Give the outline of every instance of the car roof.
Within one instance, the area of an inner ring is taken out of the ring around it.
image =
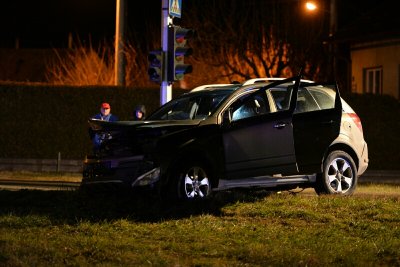
[[[276,78],[270,77],[272,78],[255,78],[247,80],[241,85],[243,86],[258,83],[267,82],[271,82],[278,81],[286,79],[286,78]],[[301,79],[300,81],[303,83],[314,83],[314,81],[310,80]]]
[[[190,90],[190,93],[194,92],[203,91],[207,90],[208,91],[227,89],[235,90],[248,85],[259,83],[266,83],[283,80],[287,78],[254,78],[252,79],[246,80],[244,83],[240,84],[235,84],[237,83],[231,84],[208,84],[199,86],[194,88],[195,89]],[[301,80],[302,83],[314,83],[314,81],[302,79]]]

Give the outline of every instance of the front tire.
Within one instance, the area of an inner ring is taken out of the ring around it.
[[[200,200],[205,199],[210,196],[212,187],[211,186],[210,172],[207,167],[202,164],[198,162],[192,162],[194,163],[184,164],[176,170],[170,179],[170,194],[176,199],[182,201],[187,201]]]
[[[352,195],[356,188],[358,179],[357,174],[357,169],[353,159],[350,155],[343,151],[338,150],[330,152],[324,161],[323,166],[323,173],[317,175],[317,179],[315,187],[316,194],[329,194]]]

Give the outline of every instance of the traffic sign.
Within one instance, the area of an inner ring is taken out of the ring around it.
[[[169,0],[169,15],[173,17],[176,17],[181,18],[182,4],[182,0]]]

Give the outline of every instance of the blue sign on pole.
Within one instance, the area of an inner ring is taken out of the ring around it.
[[[182,2],[182,0],[169,0],[169,15],[175,17],[181,18]]]

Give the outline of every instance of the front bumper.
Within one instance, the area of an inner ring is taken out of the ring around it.
[[[140,186],[147,186],[156,183],[159,179],[160,169],[151,161],[144,160],[144,156],[140,155],[139,156],[119,158],[106,158],[102,159],[90,158],[85,159],[83,163],[83,172],[82,185],[93,185],[97,184],[110,185],[115,185],[130,188]]]

